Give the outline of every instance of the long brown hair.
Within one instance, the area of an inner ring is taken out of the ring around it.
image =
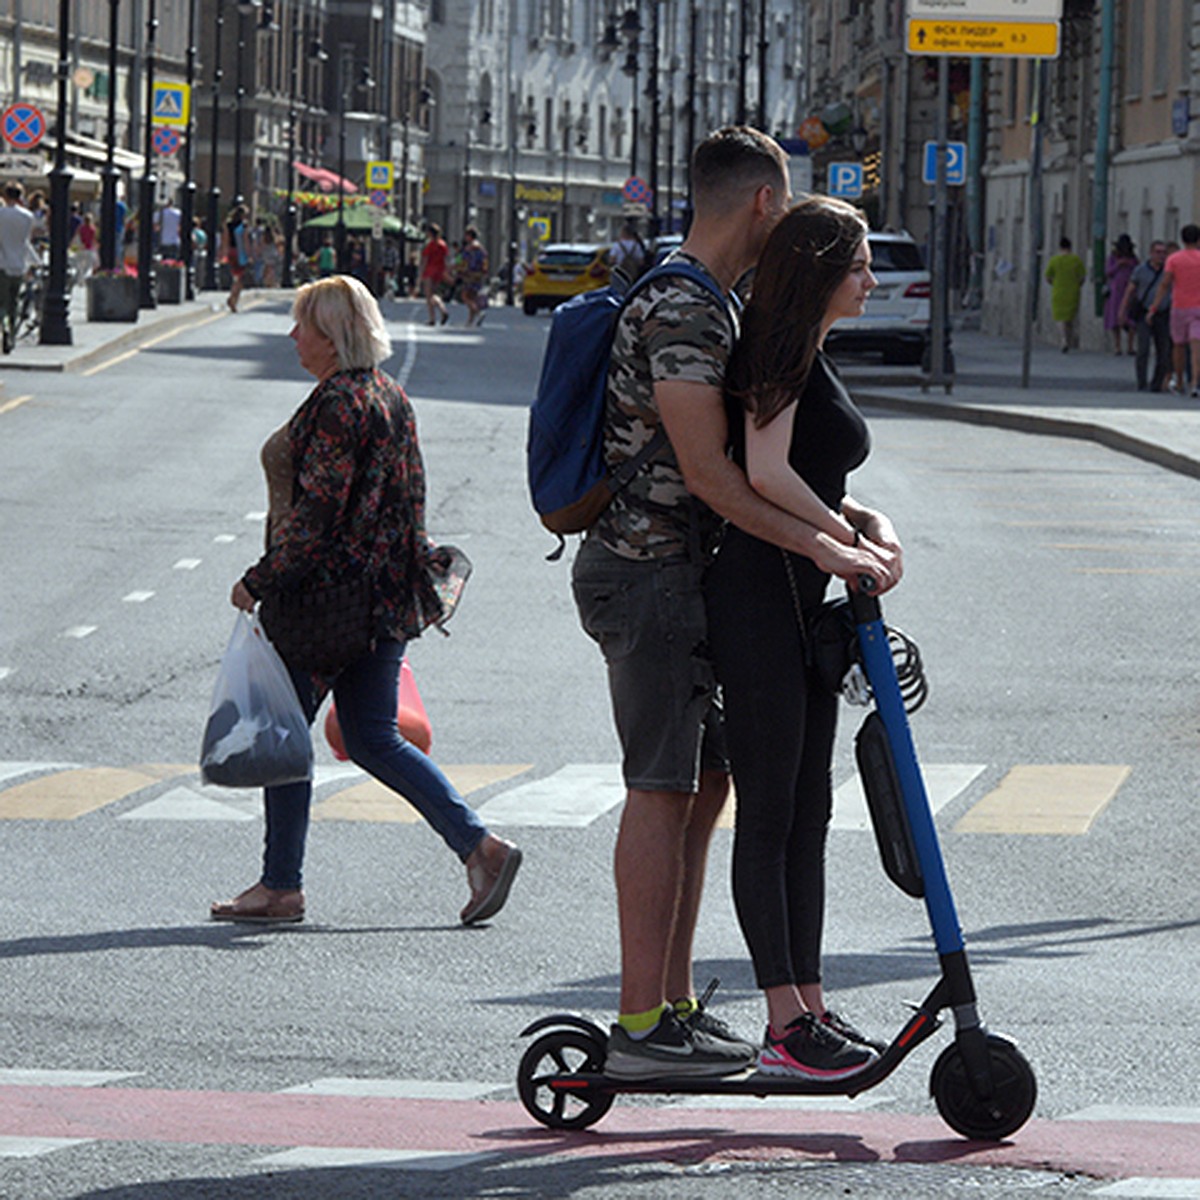
[[[869,228],[861,211],[842,201],[824,196],[810,196],[790,209],[774,229],[763,250],[754,275],[752,294],[742,317],[742,334],[732,354],[726,378],[726,391],[754,415],[755,426],[761,428],[788,405],[805,387],[819,345],[822,321],[834,292],[846,277]]]

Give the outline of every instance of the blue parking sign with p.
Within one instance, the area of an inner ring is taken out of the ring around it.
[[[948,186],[962,186],[966,184],[967,166],[967,145],[962,142],[946,142],[945,147],[945,181]],[[923,173],[923,182],[931,186],[937,183],[937,165],[938,143],[934,141],[929,141],[924,144]]]
[[[863,167],[861,163],[853,162],[833,162],[828,165],[828,191],[831,196],[846,199],[860,199],[863,192]]]

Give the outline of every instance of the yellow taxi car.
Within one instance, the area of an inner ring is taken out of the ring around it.
[[[611,269],[608,245],[584,243],[550,243],[539,250],[532,267],[525,276],[523,287],[523,307],[526,315],[534,315],[541,308],[553,308],[563,301],[579,294],[609,284]]]

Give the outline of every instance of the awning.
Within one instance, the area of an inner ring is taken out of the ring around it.
[[[292,164],[293,168],[303,177],[315,183],[323,192],[330,192],[338,190],[348,193],[357,193],[359,189],[354,183],[341,177],[334,171],[321,167],[314,167],[297,161]]]
[[[69,135],[66,145],[66,151],[68,155],[100,164],[107,164],[107,149],[105,144],[80,135]],[[120,170],[140,174],[144,171],[144,157],[120,147],[114,147],[114,165]],[[43,149],[52,154],[57,148],[57,139],[49,135],[39,144],[39,149]]]

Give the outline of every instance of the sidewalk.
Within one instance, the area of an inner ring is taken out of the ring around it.
[[[182,328],[209,320],[218,315],[228,315],[225,291],[199,292],[195,300],[174,304],[160,304],[156,308],[141,310],[137,323],[89,322],[86,318],[86,292],[82,286],[72,289],[68,317],[72,341],[70,345],[41,345],[30,339],[21,340],[10,354],[0,359],[0,389],[12,390],[24,385],[18,372],[43,372],[82,371],[102,359],[147,343]],[[275,293],[260,290],[246,292],[242,308],[252,307]]]
[[[874,366],[870,360],[843,359],[841,370],[855,398],[866,407],[886,408],[1031,432],[1087,439],[1192,477],[1200,477],[1200,401],[1174,395],[1136,392],[1133,357],[1082,351],[1064,354],[1053,346],[1033,345],[1029,389],[1020,388],[1022,351],[1020,342],[966,330],[954,333],[953,348],[957,372],[949,395],[941,388],[922,391],[919,370]]]
[[[1169,394],[1137,393],[1132,357],[1081,351],[1063,354],[1054,347],[1034,344],[1029,389],[1020,388],[1022,347],[1019,341],[959,330],[952,341],[957,373],[950,393],[941,388],[923,390],[918,369],[877,366],[874,359],[843,359],[842,372],[855,397],[867,407],[885,408],[1024,431],[1089,440],[1200,479],[1200,401]],[[196,300],[142,311],[137,325],[88,323],[82,288],[73,291],[71,313],[72,346],[20,345],[0,362],[0,386],[12,391],[27,385],[19,373],[30,371],[78,371],[125,349],[143,345],[180,328],[228,315],[224,292],[200,292]],[[291,293],[263,290],[246,292],[243,308]]]

